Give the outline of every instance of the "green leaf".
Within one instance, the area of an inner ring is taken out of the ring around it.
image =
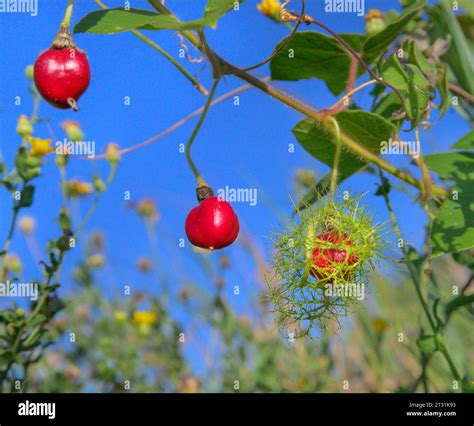
[[[465,135],[454,144],[451,148],[456,149],[470,149],[470,150],[474,149],[474,130],[472,130]]]
[[[444,202],[433,223],[431,237],[433,245],[433,257],[446,253],[452,253],[462,251],[470,248],[474,246],[474,192],[467,181],[455,187],[457,200],[448,199]]]
[[[185,22],[181,21],[173,15],[165,15],[145,10],[135,9],[125,10],[121,8],[94,11],[81,19],[76,25],[74,29],[74,33],[113,34],[136,29],[149,30],[199,30],[206,26],[215,27],[218,19],[234,6],[235,0],[209,0],[202,18]]]
[[[474,177],[474,153],[468,152],[434,154],[423,157],[428,168],[436,173],[443,179],[455,181],[455,185],[452,189],[451,196],[445,200],[433,223],[431,235],[433,246],[433,257],[446,253],[453,253],[474,247],[474,190],[471,182]]]
[[[433,171],[443,179],[456,181],[457,183],[474,179],[474,153],[470,152],[450,152],[448,153],[444,153],[432,154],[424,156],[425,162],[429,169]]]
[[[202,19],[209,23],[204,25],[210,25],[211,27],[215,27],[218,19],[230,10],[234,8],[236,0],[208,0],[205,10],[204,16]],[[243,0],[239,0],[240,4]]]
[[[400,128],[401,123],[399,119],[394,117],[394,113],[398,112],[400,109],[400,100],[393,91],[388,93],[384,94],[372,110],[372,112],[381,116],[387,120],[392,121]]]
[[[39,175],[40,171],[41,160],[37,157],[28,155],[26,148],[20,147],[17,152],[15,159],[15,165],[17,169],[19,175],[25,182],[30,180]]]
[[[437,67],[437,78],[436,87],[441,97],[441,102],[439,106],[440,112],[438,119],[438,121],[444,116],[448,109],[450,104],[449,76],[447,64],[439,64]]]
[[[334,38],[317,32],[308,31],[295,34],[288,45],[283,49],[281,53],[272,59],[270,66],[272,79],[279,80],[295,81],[303,79],[316,78],[325,81],[330,91],[336,96],[342,93],[346,87],[350,69],[351,57],[344,47]],[[342,38],[358,52],[361,48],[366,36],[355,34],[340,34]],[[286,37],[276,46],[275,51],[281,48],[282,44],[288,42]],[[359,76],[366,70],[359,69]]]
[[[42,314],[37,314],[39,315],[36,315],[27,322],[28,326],[30,327],[34,327],[38,325],[42,324],[47,320],[46,316]]]
[[[472,94],[474,93],[474,80],[472,77],[474,74],[474,56],[472,50],[452,9],[451,1],[447,0],[441,0],[441,3],[429,9],[429,16],[433,26],[431,32],[433,39],[440,37],[445,38],[447,33],[450,35],[451,43],[450,49],[443,57],[449,65],[457,81],[462,88]]]
[[[424,74],[432,83],[434,85],[436,78],[436,66],[428,61],[428,59],[424,55],[418,48],[413,40],[409,40],[404,43],[404,49],[408,56],[407,62],[415,65],[421,69]]]
[[[338,123],[341,131],[372,152],[376,154],[380,153],[381,142],[386,141],[391,137],[395,127],[387,121],[375,114],[359,110],[343,111],[334,116]],[[304,149],[314,157],[332,168],[335,151],[335,139],[333,135],[324,129],[321,125],[310,119],[305,119],[296,124],[293,129],[293,133]],[[342,150],[339,166],[340,179],[345,179],[347,178],[367,165],[365,160],[344,149]]]
[[[445,310],[446,315],[450,314],[456,310],[468,304],[470,304],[474,303],[474,294],[470,294],[472,295],[461,295],[455,298],[446,305]]]
[[[150,11],[135,9],[125,10],[121,7],[116,9],[98,10],[90,13],[81,19],[74,28],[74,33],[111,34],[123,32],[135,29],[160,29],[156,27],[161,25],[161,29],[165,29],[169,27],[178,26],[180,23],[178,19],[169,15],[161,15]],[[153,27],[152,23],[156,24]]]
[[[432,64],[418,48],[414,41],[411,40],[404,43],[404,49],[408,54],[408,58],[407,63],[417,66],[428,80],[432,86],[437,88],[441,98],[441,101],[439,106],[440,112],[438,119],[438,121],[442,118],[449,108],[449,103],[448,68],[444,63]]]
[[[5,350],[1,352],[0,353],[0,359],[2,359],[4,363],[8,364],[14,361],[15,359],[15,355],[13,351],[11,350]]]
[[[424,336],[417,339],[416,343],[419,348],[422,352],[426,354],[430,354],[436,352],[438,349],[437,340],[436,342],[435,336],[429,335],[431,336]]]
[[[31,185],[26,185],[23,189],[21,193],[19,203],[19,207],[25,208],[31,206],[33,202],[33,198],[35,189],[35,187]]]
[[[384,64],[382,70],[382,75],[384,80],[396,88],[401,94],[405,101],[404,107],[407,114],[407,118],[410,119],[413,129],[424,116],[430,98],[431,86],[429,82],[418,67],[412,64],[407,64],[405,68],[402,65],[396,55],[392,55]]]
[[[373,35],[367,39],[363,48],[363,58],[367,64],[373,63],[397,38],[406,26],[422,9],[425,2],[423,1],[408,8],[396,19],[392,22],[383,30]]]
[[[66,209],[62,209],[60,212],[58,219],[58,221],[62,230],[65,231],[69,231],[71,228],[71,223],[68,212]]]

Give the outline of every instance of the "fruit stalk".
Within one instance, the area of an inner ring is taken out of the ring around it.
[[[191,169],[197,180],[199,186],[203,186],[205,183],[191,157],[191,151],[192,145],[199,131],[206,116],[216,91],[220,78],[216,78],[214,82],[209,95],[206,101],[205,105],[198,122],[195,127],[186,145],[186,151],[185,149],[186,158]]]
[[[342,150],[342,145],[340,139],[340,130],[339,126],[337,122],[333,117],[329,116],[328,119],[334,127],[336,136],[336,149],[335,153],[333,166],[331,174],[331,178],[329,195],[329,199],[332,200],[334,199],[335,190],[337,182],[338,176],[338,168]]]
[[[74,0],[68,0],[68,4],[66,10],[65,15],[64,17],[61,25],[64,25],[68,27],[70,26],[70,22],[74,5]]]

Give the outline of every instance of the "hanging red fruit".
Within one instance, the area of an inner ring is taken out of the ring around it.
[[[352,244],[347,234],[340,235],[334,231],[329,231],[317,236],[316,239],[316,246],[313,251],[313,266],[311,269],[311,274],[318,279],[330,283],[334,282],[334,277],[331,275],[336,275],[345,280],[350,280],[352,273],[351,267],[357,263],[357,256],[353,253],[347,254]],[[347,249],[342,247],[347,245]]]
[[[211,196],[202,200],[199,206],[192,209],[188,215],[186,221],[185,228],[188,239],[195,246],[202,248],[211,250],[220,249],[228,246],[234,242],[239,233],[239,223],[238,218],[230,204],[226,201],[215,196]]]
[[[34,65],[34,79],[36,87],[43,98],[49,103],[57,108],[78,110],[77,102],[88,86],[90,82],[90,66],[85,52],[77,48],[70,33],[68,25],[61,25],[60,29],[53,42],[52,46],[47,50],[40,54]]]

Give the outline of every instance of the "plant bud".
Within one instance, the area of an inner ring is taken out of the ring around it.
[[[32,125],[30,121],[26,115],[21,115],[18,120],[17,122],[17,126],[16,130],[19,135],[23,137],[27,137],[31,135],[33,133],[33,129]]]
[[[380,10],[376,9],[370,9],[364,18],[366,22],[365,27],[366,32],[368,35],[372,35],[381,31],[385,28],[384,14]]]

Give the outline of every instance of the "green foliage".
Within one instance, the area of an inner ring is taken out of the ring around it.
[[[317,78],[323,80],[334,95],[340,95],[346,87],[350,69],[351,57],[345,48],[333,37],[327,36],[320,33],[307,31],[303,33],[297,33],[279,55],[273,58],[270,65],[272,79],[294,81],[311,78]],[[361,49],[365,39],[365,35],[353,34],[340,34],[342,38],[357,51]],[[287,43],[289,39],[285,38],[276,46],[275,51],[280,50],[282,45]],[[359,75],[365,71],[361,70]]]
[[[383,30],[373,35],[367,39],[363,48],[363,59],[369,64],[373,63],[397,38],[409,22],[419,14],[423,7],[426,1],[421,1],[406,9],[398,18],[393,21]]]
[[[471,183],[473,176],[474,154],[469,152],[456,152],[451,153],[426,155],[425,161],[429,168],[438,174],[441,178],[456,182],[451,196],[445,200],[434,221],[431,234],[433,242],[433,255],[438,256],[444,253],[451,253],[461,251],[474,246],[474,193]]]
[[[388,141],[394,131],[394,126],[379,116],[374,114],[358,110],[350,110],[340,112],[335,116],[341,130],[355,141],[371,152],[378,155],[380,152],[382,141]],[[305,119],[296,124],[293,129],[293,133],[298,141],[303,147],[307,151],[314,157],[328,166],[332,167],[334,160],[336,141],[334,135],[325,130],[321,125],[309,119]],[[363,168],[367,163],[364,159],[356,156],[351,152],[345,149],[342,153],[339,165],[339,183]]]
[[[451,147],[453,149],[458,149],[462,150],[463,149],[470,150],[474,149],[474,130],[472,130],[466,134]]]
[[[417,345],[424,354],[431,354],[437,351],[438,347],[437,342],[435,336],[422,336],[416,341]]]
[[[203,17],[192,21],[183,22],[174,16],[170,15],[165,15],[145,10],[135,9],[125,10],[121,8],[94,11],[82,18],[76,25],[73,33],[112,34],[133,30],[199,30],[206,26],[215,27],[219,18],[235,6],[235,0],[208,0]]]
[[[19,201],[18,206],[24,208],[32,206],[35,187],[31,185],[25,185],[21,192]]]
[[[392,55],[383,65],[382,74],[383,79],[397,89],[401,94],[405,103],[403,106],[408,118],[412,124],[412,129],[415,128],[424,116],[427,108],[430,97],[430,93],[432,89],[430,83],[425,77],[419,68],[411,64],[407,64],[403,67],[396,55]]]
[[[37,157],[28,155],[27,150],[23,147],[19,147],[15,160],[15,165],[18,173],[21,178],[26,182],[38,176],[40,173],[41,160]]]
[[[229,392],[340,392],[340,382],[350,377],[351,391],[416,391],[422,382],[426,391],[451,391],[452,378],[461,382],[463,391],[472,391],[472,335],[473,295],[468,292],[472,276],[460,295],[450,291],[473,265],[474,226],[473,155],[473,132],[469,132],[451,148],[466,151],[427,155],[421,157],[449,191],[437,191],[433,200],[421,200],[434,217],[426,250],[403,249],[403,262],[408,266],[412,282],[396,264],[394,286],[386,272],[395,265],[385,263],[377,274],[377,260],[389,255],[384,227],[376,222],[358,198],[325,200],[333,173],[324,174],[295,207],[296,217],[274,239],[275,249],[272,268],[247,235],[241,239],[244,249],[237,255],[248,256],[258,267],[258,276],[250,282],[269,286],[268,293],[245,315],[227,297],[224,268],[216,265],[216,257],[195,253],[203,274],[179,270],[192,294],[181,299],[191,325],[175,319],[178,294],[152,296],[145,292],[125,298],[107,295],[101,290],[102,275],[97,275],[106,258],[102,245],[91,243],[78,258],[72,276],[80,287],[60,300],[57,289],[68,274],[60,274],[72,241],[80,241],[84,223],[74,223],[69,212],[69,199],[65,198],[57,219],[61,233],[48,243],[47,257],[41,261],[43,275],[39,281],[39,299],[27,307],[12,306],[0,312],[0,391],[17,379],[22,380],[22,391],[51,392],[97,391],[116,392],[220,391]],[[382,142],[395,138],[406,118],[414,129],[428,119],[430,108],[439,107],[441,119],[450,106],[452,86],[473,95],[474,58],[468,33],[472,11],[461,17],[453,14],[449,0],[428,7],[425,1],[402,0],[403,13],[389,12],[384,20],[385,28],[376,34],[340,34],[375,72],[401,92],[407,116],[400,115],[400,98],[381,84],[374,85],[371,112],[363,111],[357,103],[339,105],[333,116],[343,138],[339,140],[327,129],[324,112],[299,121],[292,130],[299,143],[313,158],[333,168],[337,142],[344,147],[338,167],[338,184],[363,170],[375,171],[364,152],[379,155]],[[313,78],[322,80],[336,97],[347,90],[350,64],[354,59],[336,38],[301,28],[291,39],[283,39],[274,49],[289,43],[270,63],[272,78],[289,81]],[[132,30],[199,30],[215,26],[220,18],[234,7],[234,0],[209,0],[201,18],[184,23],[173,15],[135,9],[97,10],[80,19],[74,32],[111,34]],[[40,176],[43,160],[26,151],[27,140],[23,140],[11,168],[0,162],[1,183],[10,193],[21,191],[12,204],[12,232],[0,254],[2,278],[9,277],[3,263],[8,254],[18,211],[38,201],[31,181]],[[326,284],[370,284],[371,302],[360,304],[353,296],[327,295]],[[344,260],[328,269],[314,264],[314,248],[346,253]],[[205,372],[198,379],[178,337],[183,334],[205,365]],[[397,187],[383,175],[375,193],[388,203]],[[276,311],[277,323],[286,333],[309,334],[318,339],[283,340],[272,322],[272,309]],[[196,328],[212,337],[216,349],[188,339]],[[111,183],[94,174],[95,203]],[[460,96],[458,112],[474,123],[473,107]],[[77,339],[72,346],[61,344],[64,330],[73,330]],[[316,241],[318,235],[329,230],[337,234],[337,241]],[[452,47],[441,54],[434,45],[450,38]],[[303,113],[306,107],[293,98],[284,102]],[[347,139],[361,147],[360,157],[348,148]],[[158,284],[163,284],[166,269],[153,264],[159,274]],[[213,292],[200,285],[216,281],[220,283]],[[64,173],[68,162],[55,162]],[[367,72],[358,64],[357,78]],[[400,57],[388,53],[403,47]],[[41,117],[30,117],[33,124],[42,123]],[[153,0],[149,3],[161,10],[165,7]],[[39,99],[37,91],[30,87],[35,102]],[[206,51],[212,62],[219,58]],[[390,172],[400,178],[401,169]],[[463,367],[460,375],[455,365]]]
[[[446,315],[449,315],[460,308],[461,308],[469,304],[470,304],[474,303],[474,295],[470,294],[472,295],[462,295],[455,298],[446,305],[445,310]]]

